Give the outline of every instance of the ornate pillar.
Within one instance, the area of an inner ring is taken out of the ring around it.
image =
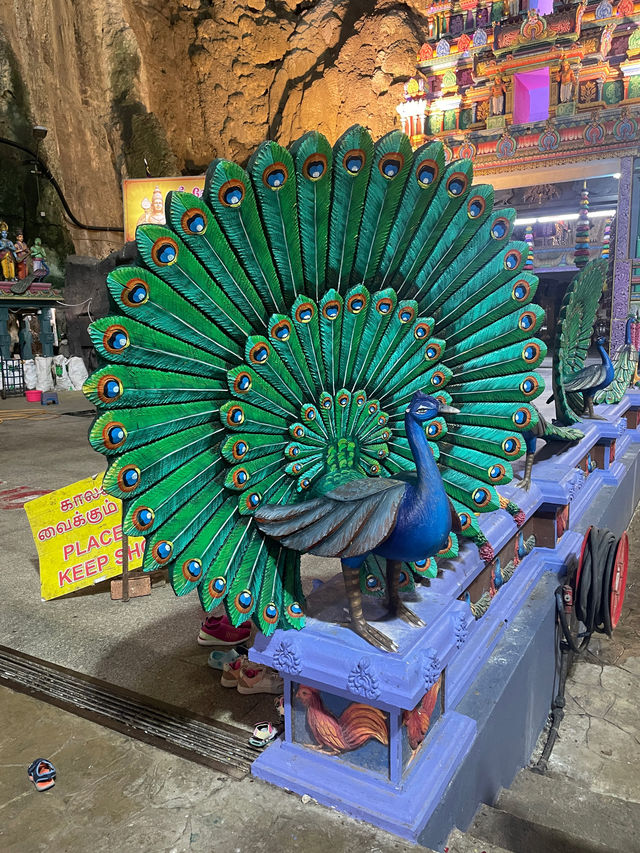
[[[40,318],[40,339],[42,347],[42,353],[43,357],[53,356],[53,346],[54,338],[51,323],[51,309],[47,307],[41,309]]]
[[[632,157],[623,157],[620,162],[620,172],[618,202],[616,221],[616,236],[613,271],[612,313],[611,320],[610,353],[614,351],[624,344],[625,327],[630,304],[631,260],[631,217],[633,174],[634,161]]]
[[[11,340],[8,329],[8,317],[9,313],[8,308],[0,305],[0,356],[5,359],[9,359],[11,355]]]

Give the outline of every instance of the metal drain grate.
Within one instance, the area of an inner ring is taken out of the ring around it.
[[[247,733],[239,729],[186,712],[182,709],[156,701],[151,702],[145,697],[2,646],[0,646],[0,683],[48,702],[83,717],[186,758],[224,772],[235,778],[243,778],[248,772],[256,754],[247,744]]]

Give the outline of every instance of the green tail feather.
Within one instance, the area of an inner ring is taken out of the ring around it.
[[[327,285],[341,292],[346,291],[351,277],[369,177],[372,166],[374,147],[370,136],[364,128],[355,126],[348,130],[339,138],[334,147],[332,172],[333,176],[327,268]]]

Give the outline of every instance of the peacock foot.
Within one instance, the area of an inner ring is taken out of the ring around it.
[[[367,623],[364,619],[358,620],[352,619],[352,626],[353,630],[369,643],[383,651],[390,652],[396,652],[398,648],[393,640]]]
[[[603,421],[608,420],[604,417],[594,413],[589,413],[588,411],[583,413],[582,418],[585,419],[599,420]]]
[[[411,625],[417,627],[425,627],[425,622],[403,603],[399,601],[394,608],[390,608],[390,613]]]
[[[524,490],[528,492],[531,486],[531,482],[530,478],[526,477],[515,483],[516,487]]]

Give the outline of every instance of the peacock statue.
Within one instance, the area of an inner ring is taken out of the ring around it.
[[[606,388],[596,393],[594,397],[594,403],[614,404],[619,402],[632,384],[637,381],[637,377],[640,343],[640,316],[637,311],[636,314],[630,314],[627,320],[625,328],[625,342],[616,354],[613,360],[614,375],[611,384]]]
[[[603,289],[608,264],[606,260],[596,260],[588,263],[571,281],[564,296],[558,320],[553,363],[553,393],[548,402],[555,398],[557,425],[569,426],[584,417],[600,419],[594,412],[593,398],[596,393],[609,385],[613,378],[613,365],[604,346],[605,340],[600,337],[596,341],[601,363],[584,366],[593,331],[598,304]]]
[[[515,485],[527,491],[531,488],[531,479],[535,454],[538,440],[570,443],[581,440],[585,435],[582,431],[574,427],[560,426],[548,422],[542,413],[536,408],[538,418],[535,426],[524,433],[526,449],[524,477]]]
[[[442,143],[432,141],[413,152],[408,137],[394,130],[374,143],[367,130],[354,125],[332,147],[319,132],[308,132],[286,149],[271,140],[260,145],[246,166],[217,158],[208,168],[203,198],[177,191],[166,196],[166,226],[147,224],[136,229],[139,265],[115,268],[106,281],[117,312],[92,324],[91,337],[105,364],[87,380],[84,391],[100,412],[89,433],[93,447],[107,456],[104,490],[122,499],[124,532],[147,537],[143,569],[166,568],[178,596],[196,589],[206,612],[223,602],[233,625],[251,618],[264,633],[303,626],[305,605],[300,581],[300,551],[341,555],[354,629],[374,645],[393,651],[392,641],[366,623],[362,615],[362,592],[381,595],[389,583],[389,609],[416,625],[420,620],[400,603],[398,591],[437,573],[437,560],[457,555],[461,536],[490,552],[477,515],[505,506],[515,515],[519,510],[495,491],[514,477],[510,462],[524,453],[523,432],[535,427],[538,415],[531,403],[544,388],[536,369],[543,356],[543,344],[533,336],[543,322],[543,310],[532,303],[538,280],[525,271],[527,243],[510,241],[515,210],[493,211],[493,189],[474,184],[470,160],[446,163]]]

